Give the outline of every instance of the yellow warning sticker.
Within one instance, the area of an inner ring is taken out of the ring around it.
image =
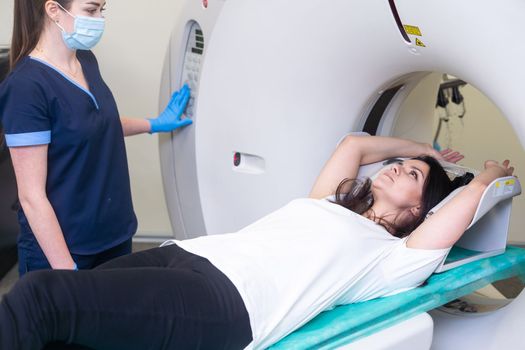
[[[403,25],[404,28],[407,34],[418,36],[422,36],[422,34],[419,28],[420,27],[409,25]]]
[[[495,183],[494,194],[495,197],[511,194],[514,190],[515,183],[515,179],[508,179],[504,181],[498,181]]]
[[[426,46],[422,41],[417,38],[415,40],[416,45],[422,47],[426,47]]]

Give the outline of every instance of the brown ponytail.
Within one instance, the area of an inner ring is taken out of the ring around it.
[[[37,44],[44,27],[45,21],[45,4],[50,0],[14,0],[14,15],[13,34],[11,43],[10,58],[10,69],[13,69],[20,60],[34,49]],[[70,3],[74,0],[55,0],[65,8],[69,10]]]

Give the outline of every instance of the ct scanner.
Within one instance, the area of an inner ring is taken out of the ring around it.
[[[341,136],[350,131],[365,131],[372,134],[405,136],[431,143],[433,131],[432,119],[439,82],[423,98],[418,107],[399,113],[404,101],[413,89],[432,72],[444,72],[460,77],[478,88],[497,105],[513,127],[521,143],[525,148],[525,102],[518,88],[507,88],[525,80],[525,69],[522,63],[525,47],[520,35],[525,32],[525,3],[519,0],[510,0],[500,3],[485,0],[441,1],[389,0],[360,2],[349,0],[202,0],[187,0],[175,23],[165,63],[161,88],[160,107],[165,105],[171,93],[188,81],[193,92],[186,115],[194,120],[193,126],[160,137],[161,168],[171,223],[177,239],[235,231],[295,198],[307,195],[316,176]],[[474,317],[451,315],[432,310],[432,319],[425,313],[341,348],[379,348],[388,338],[386,348],[429,348],[433,337],[432,349],[520,348],[519,335],[520,320],[525,312],[525,291],[510,304],[496,311]]]

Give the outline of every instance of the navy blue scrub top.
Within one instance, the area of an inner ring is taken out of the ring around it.
[[[46,192],[57,217],[70,251],[75,254],[95,254],[117,245],[129,239],[136,231],[137,223],[132,204],[127,160],[122,127],[114,97],[101,76],[96,58],[91,51],[76,51],[89,87],[89,91],[43,61],[28,57],[23,58],[0,86],[0,117],[4,127],[7,145],[13,147],[48,144],[48,154]],[[20,245],[36,239],[21,208],[18,215],[21,228]]]

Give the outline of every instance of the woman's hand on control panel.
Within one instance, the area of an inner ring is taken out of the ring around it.
[[[173,94],[165,110],[156,118],[149,120],[151,127],[151,133],[162,132],[169,132],[182,127],[192,124],[192,120],[187,118],[181,119],[190,97],[191,92],[189,87],[186,83],[181,89]]]

